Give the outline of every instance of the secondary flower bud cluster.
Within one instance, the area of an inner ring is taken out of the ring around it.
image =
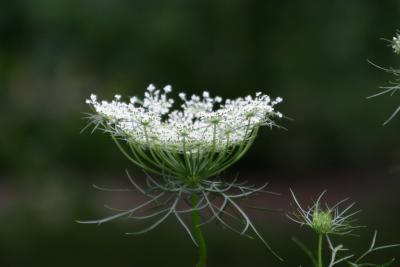
[[[397,36],[394,36],[391,43],[391,47],[392,47],[395,53],[400,55],[400,34],[399,33],[395,35]]]
[[[86,100],[87,104],[91,105],[109,131],[129,142],[145,147],[154,146],[168,151],[191,152],[223,151],[227,148],[243,144],[258,126],[274,126],[273,117],[282,117],[281,113],[275,111],[274,106],[283,100],[280,98],[272,99],[267,95],[260,93],[242,98],[224,100],[219,96],[211,97],[208,91],[204,91],[201,96],[193,95],[189,97],[184,93],[180,93],[179,97],[182,102],[179,109],[172,110],[175,101],[167,95],[173,90],[168,84],[161,91],[151,84],[147,89],[142,100],[136,97],[132,97],[129,102],[123,102],[118,94],[111,102],[98,100],[96,95],[91,95],[90,99]]]
[[[329,210],[321,210],[317,208],[313,211],[312,218],[312,229],[314,229],[317,233],[322,234],[326,234],[331,232],[332,230],[332,218],[331,211]]]
[[[307,208],[303,208],[293,192],[294,191],[290,191],[297,207],[297,211],[287,215],[289,219],[301,225],[306,225],[318,234],[329,234],[344,235],[351,234],[354,229],[360,228],[360,226],[353,226],[352,223],[356,221],[353,220],[353,216],[359,213],[359,210],[350,213],[351,208],[356,204],[354,203],[342,208],[340,206],[345,203],[347,199],[340,201],[331,207],[326,204],[326,208],[322,208],[321,200],[326,191],[320,194],[320,195],[313,205]]]

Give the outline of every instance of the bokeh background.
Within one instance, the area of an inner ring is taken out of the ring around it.
[[[122,266],[194,266],[197,252],[182,229],[172,220],[147,235],[127,238],[123,233],[141,226],[133,222],[115,222],[98,227],[76,224],[73,220],[99,218],[109,213],[103,207],[104,203],[117,202],[128,206],[141,200],[139,195],[110,194],[94,190],[91,185],[95,183],[104,186],[128,186],[125,168],[139,178],[143,175],[123,157],[108,137],[99,133],[79,132],[86,124],[82,113],[89,110],[84,101],[92,92],[109,99],[116,93],[130,96],[141,95],[149,82],[161,86],[169,84],[178,92],[198,93],[205,89],[224,97],[238,97],[260,90],[285,99],[279,109],[294,120],[279,121],[289,130],[264,130],[249,153],[224,176],[228,179],[238,172],[242,178],[258,183],[270,181],[270,190],[281,193],[281,196],[261,195],[256,198],[257,204],[275,209],[281,208],[284,212],[250,212],[267,240],[287,261],[280,264],[259,242],[241,237],[213,225],[207,227],[205,235],[209,246],[209,266],[309,266],[306,259],[290,240],[292,236],[302,237],[311,247],[315,243],[311,233],[289,222],[283,213],[293,209],[290,205],[289,187],[293,188],[301,199],[308,200],[327,188],[329,202],[350,196],[364,212],[359,216],[361,224],[370,226],[360,231],[362,237],[343,240],[360,252],[365,247],[374,229],[379,229],[381,240],[387,243],[400,241],[399,219],[400,161],[399,138],[400,116],[383,128],[382,123],[400,103],[400,98],[387,96],[366,100],[367,96],[375,93],[393,77],[367,63],[368,59],[381,66],[400,66],[400,61],[381,38],[391,38],[399,27],[400,2],[363,0],[333,1],[275,1],[253,0],[185,1],[61,0],[2,1],[0,7],[0,266]],[[387,259],[400,254],[400,249],[380,253],[378,259]]]

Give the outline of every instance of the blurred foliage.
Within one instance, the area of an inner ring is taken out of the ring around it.
[[[281,109],[295,121],[281,121],[290,132],[276,130],[259,139],[259,147],[254,149],[249,161],[240,168],[259,168],[260,162],[277,171],[289,165],[299,168],[333,168],[384,162],[395,158],[392,147],[396,140],[400,123],[396,120],[387,128],[380,127],[381,122],[388,116],[399,100],[394,98],[385,98],[366,101],[365,97],[375,92],[390,79],[390,75],[376,69],[365,61],[369,59],[383,66],[394,65],[396,59],[381,37],[390,38],[399,26],[397,21],[400,5],[398,1],[234,1],[94,1],[38,0],[34,1],[1,1],[0,6],[0,106],[4,128],[0,133],[0,168],[3,174],[28,174],[34,169],[47,170],[62,167],[77,169],[97,169],[107,163],[107,168],[119,169],[125,165],[107,138],[78,134],[84,123],[81,112],[87,111],[84,101],[91,91],[110,98],[116,91],[128,95],[141,95],[147,84],[152,82],[160,86],[170,83],[178,91],[198,92],[205,89],[226,97],[233,97],[261,90],[284,97],[285,101]]]

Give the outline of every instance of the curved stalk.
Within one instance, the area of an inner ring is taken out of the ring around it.
[[[323,239],[323,234],[319,234],[318,237],[318,267],[323,267],[322,256]]]
[[[192,220],[194,237],[198,246],[199,259],[197,264],[196,267],[206,267],[207,253],[205,240],[202,233],[201,226],[201,221],[200,214],[198,209],[194,209],[192,212]],[[192,194],[192,207],[196,207],[198,203],[198,197],[196,194]]]

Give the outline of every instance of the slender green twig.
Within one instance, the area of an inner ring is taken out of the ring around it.
[[[292,240],[295,244],[299,246],[300,249],[304,251],[304,252],[309,258],[313,264],[314,267],[318,267],[317,265],[317,261],[313,252],[304,244],[298,239],[295,237],[293,237]]]
[[[324,235],[320,234],[318,236],[318,267],[323,267],[322,253],[323,243],[323,236]]]
[[[198,262],[196,266],[199,267],[204,267],[206,266],[207,256],[207,252],[205,240],[201,229],[201,221],[200,214],[199,210],[195,209],[192,212],[192,220],[194,237],[196,241],[198,248],[199,257]],[[192,205],[194,209],[197,206],[199,201],[198,197],[196,193],[192,194]]]

